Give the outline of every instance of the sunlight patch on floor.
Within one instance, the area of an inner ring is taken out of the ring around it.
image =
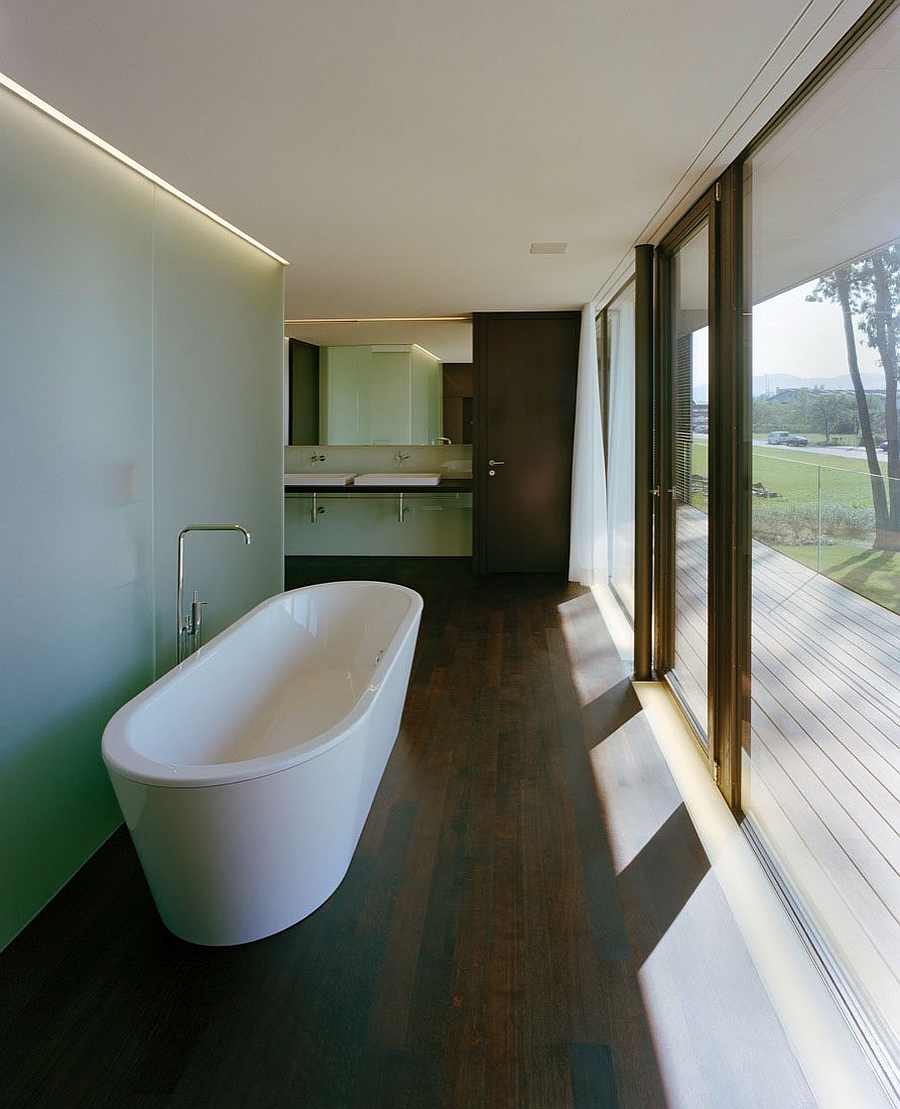
[[[629,669],[633,668],[634,638],[633,628],[619,603],[608,587],[601,585],[591,586],[591,591],[618,652],[623,662]]]
[[[803,1071],[822,1109],[885,1109],[890,1104],[803,946],[749,844],[709,776],[698,749],[667,692],[657,683],[635,683],[635,690],[698,833],[764,985],[786,1029]]]
[[[645,728],[644,721],[628,721],[589,751],[596,787],[603,806],[616,875],[620,874],[642,851],[682,803],[676,790],[660,788],[658,769],[644,764],[636,757],[634,735],[636,730]]]

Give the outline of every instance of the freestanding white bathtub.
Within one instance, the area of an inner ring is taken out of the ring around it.
[[[301,588],[265,601],[119,710],[106,727],[102,742],[103,758],[163,922],[174,934],[197,944],[228,945],[256,940],[292,925],[320,906],[339,885],[348,868],[399,729],[422,608],[422,598],[410,589],[386,583],[342,582]]]

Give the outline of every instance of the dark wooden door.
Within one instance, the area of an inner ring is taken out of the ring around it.
[[[475,418],[474,468],[475,488],[474,537],[475,568],[480,572],[566,572],[568,564],[572,453],[580,312],[479,314],[474,315],[474,346],[478,405]]]

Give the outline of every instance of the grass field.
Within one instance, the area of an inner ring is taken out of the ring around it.
[[[775,496],[753,498],[753,537],[892,611],[900,612],[900,552],[872,551],[875,522],[870,478],[865,460],[818,452],[805,448],[790,450],[753,445],[753,481]],[[692,446],[691,473],[708,476],[707,442],[695,440]],[[697,492],[692,499],[695,506],[707,511],[707,497]]]
[[[869,547],[833,543],[819,547],[813,546],[775,547],[789,557],[826,576],[848,589],[896,613],[900,613],[900,552],[874,551]]]

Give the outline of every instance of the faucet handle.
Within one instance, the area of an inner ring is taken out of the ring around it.
[[[199,591],[195,590],[193,592],[191,608],[191,631],[194,636],[199,636],[202,624],[202,607],[209,602],[199,600]]]

